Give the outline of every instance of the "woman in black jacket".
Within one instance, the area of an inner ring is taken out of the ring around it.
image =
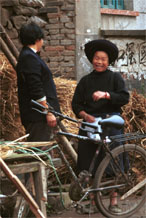
[[[77,86],[73,97],[72,104],[72,108],[77,117],[81,118],[85,121],[90,123],[94,122],[97,117],[105,118],[110,115],[116,114],[120,115],[122,106],[128,103],[129,99],[129,93],[125,87],[125,83],[120,73],[114,72],[108,69],[108,66],[118,58],[118,49],[116,45],[109,41],[102,39],[89,41],[85,46],[85,53],[88,59],[93,65],[93,71],[89,74],[84,76],[79,82]],[[78,155],[77,168],[79,173],[84,170],[88,171],[92,160],[98,146],[91,142],[79,141],[78,148]],[[110,135],[115,135],[120,134],[122,130],[118,130],[114,128],[111,128],[109,134]],[[101,149],[96,165],[97,166],[100,162],[104,156],[103,150]],[[121,210],[114,204],[117,204],[113,202],[112,208],[114,212]],[[81,130],[80,130],[79,134],[84,135],[87,134]],[[92,174],[94,175],[96,168],[96,166]],[[114,147],[118,146],[117,143]]]
[[[56,88],[52,76],[52,74],[48,67],[38,54],[43,46],[43,41],[44,35],[42,30],[37,24],[33,23],[34,22],[23,25],[20,30],[20,40],[23,46],[23,47],[20,53],[16,69],[17,73],[18,95],[19,106],[21,119],[22,123],[25,128],[27,133],[29,133],[28,141],[47,141],[50,139],[51,133],[52,128],[56,126],[56,117],[51,113],[46,114],[48,115],[43,115],[33,110],[32,111],[31,101],[32,99],[37,101],[48,108],[47,101],[56,111],[60,112],[60,109],[56,93]]]

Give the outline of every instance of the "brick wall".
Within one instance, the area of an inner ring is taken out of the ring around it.
[[[45,36],[44,46],[41,52],[41,57],[44,59],[55,76],[61,76],[67,78],[75,78],[75,0],[43,0],[44,7],[39,3],[42,1],[36,0],[32,1],[22,0],[11,0],[13,1],[5,0],[0,0],[2,7],[1,11],[2,13],[2,18],[4,17],[6,19],[2,19],[2,23],[11,38],[16,46],[20,52],[21,46],[18,37],[19,30],[22,24],[32,20],[39,24],[43,28]]]

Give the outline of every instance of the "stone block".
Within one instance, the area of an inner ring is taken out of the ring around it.
[[[61,45],[72,45],[73,43],[73,41],[72,40],[64,39],[65,40],[61,40]]]
[[[30,0],[32,1],[24,0],[19,0],[20,4],[21,4],[28,7],[43,7],[44,5],[43,1],[41,0]]]
[[[40,8],[38,11],[39,14],[44,14],[47,13],[45,14],[50,13],[58,13],[58,8],[55,8],[51,7],[53,8],[43,7],[45,8]]]
[[[55,29],[54,31],[54,29],[50,29],[49,31],[50,35],[55,35],[59,33],[59,29]]]
[[[51,35],[51,40],[60,40],[64,39],[64,34],[58,34],[54,35]]]
[[[59,29],[60,27],[60,25],[58,24],[49,24],[47,25],[46,26],[47,31],[48,30],[53,29]]]
[[[49,18],[49,22],[50,24],[54,24],[58,23],[59,19],[57,18]]]
[[[69,34],[75,34],[75,29],[70,29],[64,28],[59,31],[64,34],[66,33]]]
[[[69,22],[70,22],[70,18],[68,16],[64,15],[60,17],[60,22],[64,23]]]
[[[28,16],[37,15],[37,13],[38,13],[36,9],[30,7],[20,6],[16,6],[18,7],[14,7],[13,9],[16,14],[17,15],[21,15]]]
[[[5,7],[10,6],[14,6],[19,5],[19,0],[10,0],[12,1],[8,0],[0,0],[1,7],[2,6],[7,6]]]
[[[50,45],[53,45],[51,46],[55,45],[54,46],[59,45],[59,40],[52,40],[50,41]]]
[[[5,18],[3,19],[1,19],[1,21],[3,26],[6,26],[8,21],[9,21],[9,17],[10,15],[8,10],[4,8],[2,8],[1,11],[1,18]]]
[[[62,6],[61,9],[63,11],[74,11],[75,10],[75,6],[73,5],[69,5],[65,6]]]
[[[64,46],[49,46],[44,49],[47,51],[64,51],[65,47],[64,49]]]
[[[63,2],[59,1],[48,1],[48,3],[47,1],[45,5],[48,7],[49,6],[62,6],[63,4]]]
[[[75,24],[72,22],[67,22],[69,23],[65,23],[65,27],[72,29],[76,28],[75,27]]]

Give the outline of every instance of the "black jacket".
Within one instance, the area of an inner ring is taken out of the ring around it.
[[[83,110],[88,113],[92,115],[97,116],[101,114],[113,113],[117,112],[121,112],[121,106],[122,106],[128,103],[129,99],[129,94],[126,88],[125,87],[125,83],[120,73],[115,73],[109,70],[107,70],[104,72],[99,73],[94,70],[94,71],[87,75],[82,78],[79,82],[76,88],[73,98],[72,102],[72,106],[73,110],[77,117],[79,116],[79,112]],[[109,92],[111,97],[111,99],[110,100],[106,99],[101,99],[98,101],[93,101],[92,94],[96,91],[100,91]]]
[[[60,109],[56,93],[56,87],[53,80],[51,71],[50,71],[48,67],[38,54],[36,54],[33,50],[28,47],[25,47],[21,50],[16,68],[17,74],[18,96],[19,106],[22,124],[24,125],[29,123],[32,122],[45,121],[46,119],[45,115],[43,115],[31,109],[31,99],[37,100],[40,99],[45,96],[47,97],[47,100],[50,104],[56,111],[60,112]]]

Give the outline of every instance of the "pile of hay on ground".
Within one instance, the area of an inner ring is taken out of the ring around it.
[[[142,94],[138,94],[136,90],[134,90],[131,92],[130,99],[129,103],[122,108],[123,112],[123,118],[124,118],[126,123],[125,128],[125,132],[135,132],[140,131],[141,133],[145,133],[146,131],[146,99]]]
[[[20,119],[18,104],[17,94],[17,90],[16,73],[15,71],[3,53],[0,53],[0,77],[1,91],[0,98],[1,96],[0,106],[1,110],[0,119],[1,132],[0,137],[1,140],[7,140],[7,141],[11,140],[15,140],[15,139],[20,137],[20,136],[24,135],[24,130],[21,124]]]
[[[61,109],[61,111],[63,114],[68,116],[74,119],[77,119],[75,115],[72,110],[71,103],[72,99],[76,86],[77,82],[75,80],[71,80],[63,78],[57,77],[58,78],[54,78],[55,84],[56,84],[57,94],[59,101]],[[79,132],[78,131],[77,127],[78,127],[77,123],[72,122],[64,119],[62,122],[68,132],[75,133]]]

